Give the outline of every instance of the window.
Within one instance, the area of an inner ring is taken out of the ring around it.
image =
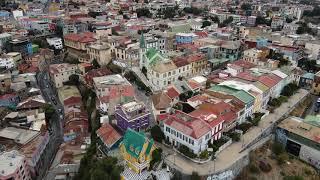
[[[208,134],[205,136],[205,140],[209,139],[210,134]]]

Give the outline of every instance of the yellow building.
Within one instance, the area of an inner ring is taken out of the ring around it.
[[[126,162],[128,167],[137,173],[141,173],[144,170],[149,168],[151,159],[152,157],[152,153],[155,149],[155,147],[153,139],[149,140],[145,135],[143,132],[137,132],[131,129],[127,129],[122,142],[120,145],[120,150],[123,157]]]

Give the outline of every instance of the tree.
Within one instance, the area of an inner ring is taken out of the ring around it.
[[[45,116],[47,120],[51,119],[51,118],[55,112],[55,110],[51,104],[45,104],[44,108],[43,108],[45,112]]]
[[[286,19],[286,23],[290,23],[293,22],[293,19],[287,17]]]
[[[162,149],[160,148],[155,149],[152,153],[152,159],[150,163],[150,168],[153,168],[153,165],[156,163],[161,161],[162,157]]]
[[[144,17],[151,18],[152,16],[152,15],[149,9],[145,8],[140,8],[136,10],[137,16],[140,17]]]
[[[206,20],[207,21],[203,21],[202,25],[202,29],[203,28],[211,25],[211,22]]]
[[[118,36],[119,34],[114,28],[110,29],[112,30],[112,35]]]
[[[281,146],[283,145],[277,142],[275,142],[274,144],[273,142],[272,149],[272,150],[275,155],[279,155],[283,153],[285,150],[283,146]]]
[[[96,59],[93,59],[92,64],[92,65],[94,68],[95,69],[96,69],[100,68],[100,66]]]
[[[165,136],[161,129],[158,125],[156,125],[152,127],[151,130],[151,135],[154,140],[161,143],[164,139],[165,137]]]
[[[270,26],[271,24],[271,20],[267,20],[266,18],[261,16],[257,16],[256,21],[256,25],[266,25]]]
[[[214,17],[210,17],[212,22],[219,24],[220,24],[220,20],[219,20],[218,16],[212,16]]]
[[[301,176],[300,176],[294,175],[296,176],[286,176],[282,179],[285,180],[303,180],[305,179]]]
[[[73,74],[69,76],[69,80],[72,85],[77,85],[75,86],[79,85],[80,81],[79,83],[79,75],[75,74]]]

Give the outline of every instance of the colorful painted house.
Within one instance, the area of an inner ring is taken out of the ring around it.
[[[117,125],[122,131],[126,131],[129,128],[139,131],[142,129],[145,129],[149,127],[150,112],[147,109],[143,102],[132,101],[122,105],[118,105],[116,108],[115,113],[115,117],[117,121]]]
[[[129,128],[124,135],[122,143],[120,145],[120,150],[123,157],[126,162],[128,167],[132,169],[135,172],[140,174],[142,171],[149,168],[151,159],[152,152],[156,149],[153,139],[149,140],[145,135],[143,132],[138,132],[133,130]]]

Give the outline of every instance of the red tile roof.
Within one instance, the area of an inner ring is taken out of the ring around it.
[[[178,67],[182,67],[188,65],[189,63],[186,58],[182,57],[178,57],[173,60],[174,64]]]
[[[208,37],[208,33],[204,31],[196,31],[198,32],[194,32],[194,34],[198,35],[201,39],[202,38]]]
[[[191,116],[180,111],[176,111],[175,114],[169,116],[164,122],[166,125],[171,127],[181,132],[186,135],[193,137],[194,139],[198,139],[204,135],[211,131],[211,129],[209,125],[200,119],[199,118],[195,118]]]
[[[174,87],[170,87],[169,89],[168,87],[166,94],[172,99],[177,98],[175,97],[179,97],[179,93]]]
[[[254,67],[257,66],[253,64],[244,60],[236,60],[238,61],[234,61],[232,64],[242,67],[245,69],[249,69]]]
[[[277,81],[276,81],[270,77],[266,75],[262,75],[264,76],[260,76],[258,80],[260,82],[270,88],[274,87],[277,83]]]
[[[187,56],[187,61],[191,63],[192,62],[200,61],[204,59],[205,57],[205,55],[204,54],[196,53],[198,54],[194,54]]]
[[[77,34],[73,33],[65,35],[64,38],[66,40],[78,42],[85,43],[94,42],[97,40],[94,37],[95,34],[91,32],[83,32],[85,33]]]
[[[242,72],[238,73],[236,77],[240,79],[241,79],[254,82],[255,81],[257,81],[258,77],[257,77],[253,75],[249,72]]]
[[[193,80],[189,80],[188,83],[192,90],[194,90],[201,87],[201,86],[202,85],[197,82]]]
[[[65,107],[77,105],[81,106],[82,105],[82,101],[81,97],[78,97],[72,96],[64,100],[64,102],[63,102]]]
[[[111,148],[115,143],[121,139],[121,135],[108,123],[104,124],[96,131],[98,137],[100,137],[104,144],[108,146],[108,148]]]

